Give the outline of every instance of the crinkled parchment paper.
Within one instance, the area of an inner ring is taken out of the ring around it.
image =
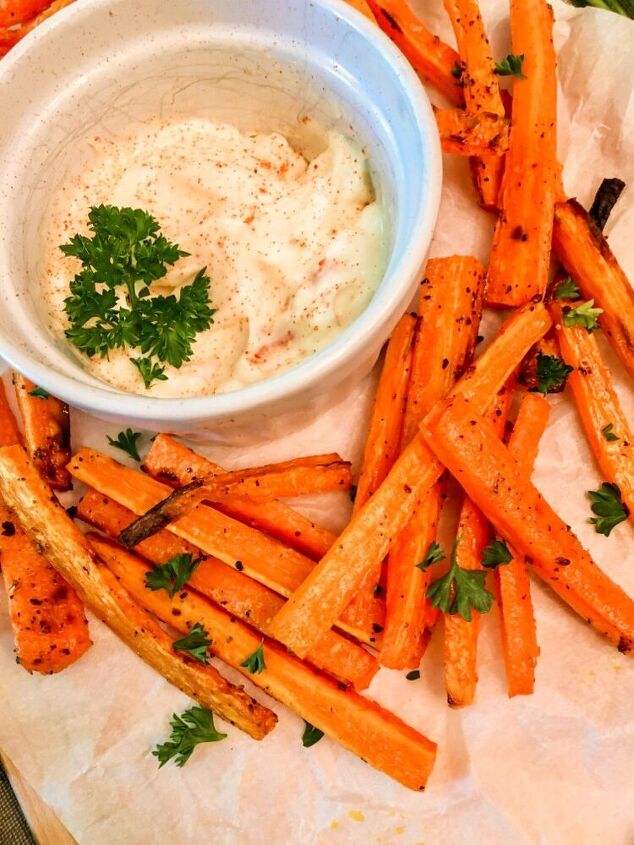
[[[439,757],[426,795],[410,793],[325,739],[310,750],[301,748],[302,720],[270,701],[281,717],[278,729],[259,744],[230,728],[227,741],[199,748],[183,771],[170,765],[159,771],[150,749],[167,735],[169,715],[188,706],[188,700],[132,655],[102,624],[92,621],[93,648],[76,666],[56,677],[31,677],[15,665],[5,601],[0,602],[0,746],[82,845],[127,845],[209,843],[217,845],[325,845],[383,843],[462,845],[468,843],[575,845],[630,845],[634,840],[634,664],[597,636],[537,581],[534,590],[541,653],[534,696],[508,700],[499,643],[499,623],[495,612],[484,620],[479,659],[480,680],[476,705],[458,713],[447,708],[442,683],[440,638],[435,638],[426,656],[421,681],[407,683],[403,673],[381,671],[368,693],[439,743]],[[602,177],[619,175],[629,184],[606,230],[612,246],[632,278],[634,269],[634,23],[608,12],[574,9],[556,1],[556,41],[559,52],[561,147],[567,191],[587,204]],[[596,535],[587,522],[589,511],[584,493],[601,482],[569,399],[554,398],[551,423],[541,448],[535,478],[542,491],[614,579],[634,594],[634,538],[631,523],[620,525],[609,539]],[[370,405],[372,379],[366,380],[348,399],[301,432],[247,451],[211,447],[208,454],[229,466],[334,448],[358,462]],[[447,160],[443,205],[432,253],[473,252],[486,259],[492,224],[476,207],[464,161]],[[507,3],[501,0],[481,0],[497,56],[508,53]],[[104,448],[106,426],[75,414],[74,442]],[[349,503],[337,497],[315,503],[311,513],[339,528],[346,519]],[[419,11],[445,39],[452,37],[439,0],[418,0]],[[606,350],[630,419],[634,418],[634,399],[613,356]]]

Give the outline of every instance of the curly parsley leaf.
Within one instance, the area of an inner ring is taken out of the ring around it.
[[[140,462],[141,459],[138,451],[137,444],[138,439],[142,436],[142,432],[134,432],[130,427],[125,430],[120,432],[115,439],[107,435],[107,438],[110,445],[127,453],[135,461]]]
[[[194,559],[191,553],[175,555],[163,564],[155,564],[145,576],[145,587],[151,590],[165,589],[171,598],[184,587],[202,561],[202,558]]]
[[[502,565],[508,564],[513,560],[512,555],[506,544],[503,540],[493,540],[483,551],[481,561],[482,565],[487,569],[495,569]]]
[[[264,641],[262,641],[259,647],[239,665],[247,669],[250,674],[260,674],[266,669],[266,665],[264,656],[263,647]]]
[[[594,306],[594,299],[590,299],[576,307],[564,309],[563,316],[563,324],[567,327],[579,326],[584,328],[590,333],[599,328],[598,318],[603,313],[603,309]]]
[[[36,387],[29,391],[28,395],[33,397],[38,398],[45,400],[50,398],[50,394],[47,391],[40,387]]]
[[[613,431],[613,423],[610,423],[600,430],[601,431],[606,441],[610,442],[614,442],[620,439]]]
[[[493,601],[493,595],[485,588],[486,572],[481,570],[469,570],[461,568],[457,561],[457,550],[461,538],[459,536],[453,546],[451,557],[451,566],[446,574],[432,582],[427,591],[427,595],[430,599],[433,606],[450,615],[461,615],[467,622],[472,620],[472,609],[482,613],[490,612]]]
[[[209,659],[209,649],[211,645],[211,641],[206,630],[200,623],[195,623],[186,636],[178,640],[174,641],[172,646],[175,651],[180,651],[185,652],[194,659],[202,663],[208,663]]]
[[[523,62],[525,57],[524,54],[519,55],[509,54],[504,59],[495,64],[494,72],[500,76],[514,76],[520,79],[526,79],[527,77],[523,74],[522,69]]]
[[[302,743],[303,747],[307,748],[311,747],[321,740],[325,733],[308,722],[305,722],[305,728],[302,737]]]
[[[177,766],[182,767],[189,759],[194,749],[198,744],[223,740],[227,735],[216,730],[212,712],[200,707],[193,707],[179,715],[174,714],[170,720],[171,734],[169,741],[157,745],[152,754],[159,759],[159,768],[173,758]]]
[[[445,555],[443,549],[437,542],[433,541],[428,548],[424,558],[421,562],[416,565],[423,571],[435,563],[444,559]]]
[[[588,521],[595,526],[595,532],[608,536],[616,526],[627,519],[629,515],[629,509],[622,500],[620,490],[616,484],[604,482],[597,491],[588,491],[588,496],[591,502],[591,510],[596,516]]]
[[[632,19],[634,19],[634,3],[630,0],[570,0],[571,4],[576,7],[593,7],[608,10]]]
[[[545,395],[564,386],[568,375],[574,368],[565,364],[563,360],[555,356],[546,355],[539,351],[537,355],[536,362],[537,387],[531,388],[531,392],[539,392]]]
[[[572,278],[569,276],[559,284],[555,290],[554,297],[557,300],[575,300],[579,298],[580,292],[578,287]]]
[[[89,356],[108,357],[110,350],[127,348],[140,350],[141,356],[130,360],[136,366],[147,388],[156,380],[166,380],[165,365],[180,367],[192,357],[195,337],[212,324],[214,311],[209,304],[209,279],[202,268],[190,285],[181,288],[178,296],[153,295],[151,285],[166,275],[169,267],[188,254],[160,234],[158,222],[144,210],[101,205],[90,209],[89,222],[92,237],[77,235],[60,247],[65,255],[80,260],[83,265],[70,284],[70,296],[65,299],[64,308],[70,323],[65,335],[76,347]]]

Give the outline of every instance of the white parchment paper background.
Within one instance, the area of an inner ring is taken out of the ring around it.
[[[150,750],[167,735],[169,714],[187,708],[188,701],[122,646],[100,623],[92,622],[93,649],[72,669],[56,677],[31,677],[15,664],[4,596],[0,596],[0,746],[82,845],[125,845],[211,843],[218,845],[392,845],[491,843],[498,845],[631,845],[634,841],[634,664],[595,635],[538,582],[534,591],[541,650],[534,697],[507,700],[496,613],[484,620],[479,659],[480,680],[476,705],[459,713],[445,706],[438,636],[426,654],[421,681],[407,682],[402,673],[381,671],[368,693],[439,743],[438,761],[426,795],[412,794],[325,739],[310,750],[301,748],[302,720],[270,701],[281,717],[277,730],[259,745],[231,729],[226,742],[199,748],[183,771],[170,765],[159,771]],[[603,176],[621,176],[629,185],[607,228],[613,249],[632,278],[634,267],[634,23],[607,12],[574,9],[556,1],[556,41],[559,52],[561,143],[567,191],[587,204]],[[609,539],[596,535],[586,521],[590,511],[583,492],[597,487],[601,480],[584,442],[574,408],[567,398],[556,398],[535,474],[539,487],[614,579],[634,594],[634,534],[631,523],[619,526]],[[368,379],[344,402],[298,434],[239,453],[216,447],[208,453],[228,466],[334,449],[358,462],[370,405],[372,379]],[[448,159],[442,210],[432,254],[473,253],[486,260],[491,229],[489,217],[477,209],[464,162]],[[481,0],[498,58],[508,53],[507,3],[501,0]],[[73,420],[75,443],[105,448],[105,426],[76,414]],[[349,505],[343,497],[314,503],[312,513],[338,528],[346,521]],[[418,10],[442,37],[453,40],[439,0],[416,0]],[[619,366],[608,352],[629,417],[634,418],[634,399]]]

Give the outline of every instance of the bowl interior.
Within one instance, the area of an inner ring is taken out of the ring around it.
[[[0,274],[3,279],[0,352],[43,384],[42,371],[54,372],[59,395],[70,382],[83,382],[95,399],[116,391],[86,373],[65,345],[47,332],[38,305],[38,281],[41,271],[41,222],[52,193],[70,171],[82,166],[92,154],[87,138],[100,133],[116,136],[152,118],[198,115],[233,124],[242,130],[280,131],[310,159],[323,148],[325,130],[333,128],[357,139],[369,155],[375,187],[385,209],[390,258],[384,280],[358,322],[369,335],[406,305],[414,281],[399,282],[394,273],[410,246],[426,201],[434,218],[434,186],[438,179],[437,150],[421,136],[421,107],[430,111],[422,96],[415,104],[381,35],[355,13],[338,14],[341,4],[306,0],[179,0],[173,4],[160,0],[81,0],[37,31],[9,58],[1,88],[12,96],[0,96],[0,145],[6,170],[0,187]],[[318,367],[325,355],[334,360],[354,335],[364,344],[358,325],[352,324],[335,342],[293,369]],[[263,383],[239,390],[257,400]],[[170,403],[171,401],[126,396],[126,401]],[[267,380],[267,386],[285,377],[285,373]],[[227,402],[227,394],[209,399]]]

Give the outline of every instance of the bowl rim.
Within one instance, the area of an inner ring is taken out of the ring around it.
[[[403,295],[405,285],[401,283],[386,286],[381,297],[375,295],[358,317],[322,349],[277,374],[235,390],[203,396],[164,398],[121,392],[104,383],[103,387],[87,384],[51,369],[0,335],[0,358],[54,395],[95,415],[121,415],[141,423],[145,419],[161,423],[182,420],[184,411],[189,422],[218,419],[241,415],[305,392],[335,372],[352,354],[362,355],[365,348],[380,329],[386,312],[391,314]],[[419,271],[431,242],[440,204],[442,181],[442,158],[433,110],[428,95],[410,63],[382,30],[344,0],[312,0],[352,26],[381,51],[397,73],[410,102],[419,132],[426,139],[429,164],[426,194],[411,225],[419,235],[411,248],[405,251],[390,272],[390,279],[411,280]],[[64,8],[37,27],[12,49],[0,64],[0,80],[39,41],[46,38],[48,33],[64,27],[70,19],[82,15],[87,18],[96,8],[108,6],[112,0],[84,0]]]

